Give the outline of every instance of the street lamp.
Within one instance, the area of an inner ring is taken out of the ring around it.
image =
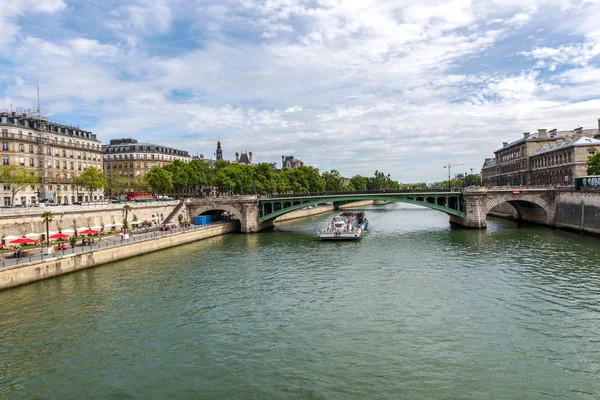
[[[451,168],[457,166],[464,165],[464,163],[456,164],[449,164],[442,167],[444,168],[448,168],[448,191],[451,191]]]

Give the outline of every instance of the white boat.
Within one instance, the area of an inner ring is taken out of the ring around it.
[[[356,240],[361,238],[366,230],[368,225],[368,221],[363,211],[347,211],[343,213],[333,218],[333,219],[327,227],[319,230],[317,234],[318,238],[322,240]]]

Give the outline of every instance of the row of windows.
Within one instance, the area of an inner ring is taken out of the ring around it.
[[[27,163],[31,167],[35,167],[35,158],[29,158],[28,163],[25,157],[17,157],[17,164],[24,167]],[[38,164],[38,168],[53,168],[52,160],[46,160],[46,164],[44,167],[44,161],[39,159]],[[75,162],[62,161],[62,169],[68,169],[75,170]],[[98,168],[100,167],[97,165],[78,162],[77,164],[77,168],[79,171],[86,169],[89,165]],[[9,157],[4,156],[2,159],[2,165],[11,165]],[[55,160],[54,167],[57,169],[61,169],[61,164],[60,160]]]
[[[524,157],[526,156],[525,147],[521,146],[510,151],[504,152],[498,155],[498,162],[503,162],[512,160],[518,158]]]
[[[189,158],[182,158],[175,156],[156,155],[152,154],[148,155],[149,154],[141,154],[137,153],[134,158],[134,154],[130,154],[108,155],[104,155],[105,160],[112,160],[143,159],[159,160],[168,161],[181,160],[185,162],[189,161]]]
[[[573,157],[572,152],[554,154],[533,158],[532,159],[532,168],[542,168],[572,163]]]
[[[51,139],[41,137],[40,135],[34,136],[32,132],[30,132],[25,136],[21,130],[17,134],[13,133],[9,133],[7,129],[2,129],[2,138],[11,138],[16,139],[33,141],[40,142],[44,144],[51,144],[63,146],[82,148],[86,148],[98,151],[98,152],[102,151],[101,144],[97,143],[82,142],[75,140],[74,142],[70,139],[65,140],[64,138],[58,139],[60,138],[55,137]]]
[[[172,154],[181,156],[188,157],[188,153],[184,151],[163,147],[146,146],[140,145],[142,146],[121,146],[117,147],[109,146],[104,147],[104,153],[116,152],[145,151],[154,152],[158,152],[166,154]]]
[[[113,163],[111,168],[111,164],[106,164],[105,166],[107,170],[114,169],[118,169],[127,168],[128,164],[126,163]],[[157,164],[153,162],[149,163],[150,162],[144,162],[143,164],[144,168],[153,168],[156,166],[160,167],[163,165],[160,163]],[[136,168],[141,168],[142,163],[141,162],[137,162],[136,164],[135,162]],[[129,166],[129,168],[134,168],[134,163],[130,161]]]

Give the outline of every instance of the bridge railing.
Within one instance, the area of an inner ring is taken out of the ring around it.
[[[334,191],[312,192],[303,192],[297,193],[293,192],[287,193],[276,193],[264,195],[256,195],[260,199],[282,198],[299,197],[308,197],[331,196],[348,195],[371,194],[392,194],[415,193],[453,193],[462,192],[464,188],[453,188],[449,190],[448,188],[430,188],[426,189],[386,189],[378,190],[356,191]]]

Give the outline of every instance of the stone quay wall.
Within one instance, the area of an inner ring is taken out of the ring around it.
[[[46,228],[40,215],[46,211],[50,211],[55,215],[49,225],[49,231],[59,232],[59,227],[63,230],[85,227],[100,226],[108,224],[122,223],[125,216],[124,204],[106,204],[90,206],[82,205],[24,208],[14,208],[0,209],[0,234],[21,236],[33,232],[39,234],[45,232]],[[133,208],[128,214],[128,222],[132,221],[134,214],[141,221],[146,221],[159,223],[163,222],[178,205],[179,201],[170,201],[166,202],[136,203],[127,203]],[[184,221],[188,220],[187,211],[184,207],[181,212],[184,216]]]
[[[496,206],[491,209],[488,215],[498,217],[510,219],[518,219],[518,213],[516,209],[512,205],[508,203],[503,203]]]
[[[596,235],[600,235],[600,192],[572,191],[557,192],[556,203],[556,212],[554,224],[556,227],[588,233]]]
[[[282,215],[274,220],[275,223],[280,222],[288,221],[296,219],[308,217],[325,213],[334,210],[333,204],[328,204],[322,205],[307,209],[302,209],[298,210]]]
[[[117,246],[80,253],[63,255],[46,259],[40,262],[28,263],[0,270],[0,290],[6,289],[41,280],[108,263],[169,248],[207,238],[221,235],[232,232],[239,231],[239,221],[233,221],[227,223],[214,225],[210,227],[177,233],[166,236],[153,238],[146,240],[127,243]]]

